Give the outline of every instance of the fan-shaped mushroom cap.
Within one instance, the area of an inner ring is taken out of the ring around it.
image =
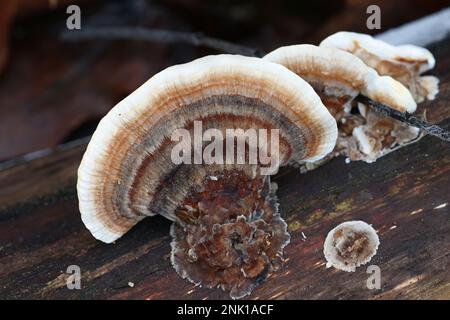
[[[349,52],[360,58],[369,66],[375,69],[380,75],[389,75],[408,87],[417,102],[421,102],[426,98],[430,100],[434,99],[438,92],[438,86],[439,80],[433,76],[420,76],[422,73],[431,69],[435,66],[435,60],[431,52],[424,48],[412,45],[404,45],[394,46],[380,40],[375,39],[369,35],[351,32],[338,32],[328,37],[321,42],[320,47],[337,48]]]
[[[190,165],[176,165],[171,160],[171,151],[176,143],[170,139],[175,129],[184,128],[192,133],[193,121],[202,120],[204,129],[215,128],[222,130],[226,128],[274,128],[280,130],[280,165],[300,161],[314,161],[324,156],[333,149],[337,135],[336,123],[310,85],[284,67],[256,58],[228,55],[205,57],[186,64],[170,67],[154,76],[112,109],[100,122],[89,144],[79,168],[77,189],[82,220],[86,226],[97,239],[109,243],[120,237],[144,217],[160,214],[174,221],[181,221],[174,213],[194,186],[200,185],[204,178],[214,170],[206,166]],[[220,164],[216,170],[226,170],[226,166]]]
[[[173,221],[171,232],[173,239],[171,261],[180,276],[207,287],[219,287],[230,292],[231,297],[238,298],[245,296],[281,264],[283,248],[289,241],[286,224],[279,215],[274,186],[269,177],[261,173],[265,163],[261,159],[256,163],[215,162],[208,164],[198,160],[210,146],[204,142],[206,132],[218,132],[228,140],[228,130],[264,130],[272,147],[272,137],[276,136],[279,147],[275,150],[270,149],[271,156],[278,156],[276,163],[281,165],[303,161],[317,161],[333,149],[337,136],[336,122],[309,84],[283,66],[255,58],[227,55],[203,57],[190,63],[169,68],[156,75],[116,106],[102,119],[89,144],[79,169],[77,186],[82,220],[96,238],[105,242],[112,242],[128,231],[132,226],[145,217],[160,214]],[[180,144],[173,134],[181,129],[195,138],[181,141],[184,146],[193,147],[194,154],[188,153],[187,162],[173,161],[173,153]],[[238,147],[232,139],[231,159],[239,158]],[[216,157],[223,148],[228,162],[228,145],[222,145],[213,151]],[[246,142],[250,151],[241,158],[246,159],[253,147],[250,137]],[[268,146],[261,145],[259,134],[256,149],[263,151]],[[196,132],[199,122],[204,132]],[[198,142],[196,134],[204,136]]]
[[[349,221],[340,224],[329,232],[324,243],[324,254],[327,261],[327,268],[332,266],[343,271],[352,272],[359,266],[368,263],[376,253],[379,245],[379,239],[377,234],[373,227],[362,221]]]
[[[301,170],[308,171],[314,169],[338,154],[346,156],[351,160],[362,160],[370,163],[400,146],[408,143],[418,137],[420,130],[408,126],[398,121],[378,115],[372,111],[368,111],[360,104],[359,110],[365,110],[360,114],[351,111],[352,108],[357,111],[354,99],[360,92],[374,100],[388,105],[400,111],[415,112],[416,104],[408,90],[399,82],[388,76],[379,76],[376,71],[369,67],[357,57],[347,52],[333,48],[319,47],[311,45],[295,45],[280,48],[268,54],[264,59],[281,64],[293,71],[310,83],[319,95],[338,123],[339,135],[335,151],[319,162],[302,164]]]
[[[360,93],[376,101],[390,106],[402,112],[414,112],[416,109],[416,104],[409,92],[403,85],[390,77],[384,76],[379,76],[376,71],[369,67],[357,57],[344,51],[332,48],[319,47],[312,45],[293,45],[276,49],[264,57],[265,60],[281,64],[289,69],[299,75],[315,87],[320,84],[324,91],[321,97],[335,96],[336,97],[346,97],[350,100]]]

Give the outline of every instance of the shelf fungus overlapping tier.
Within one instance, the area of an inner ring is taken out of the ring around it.
[[[439,90],[438,89],[439,79],[433,76],[424,76],[421,74],[435,67],[435,61],[434,57],[430,51],[424,48],[412,45],[404,45],[394,46],[380,40],[375,39],[369,35],[351,32],[346,32],[342,31],[334,34],[328,37],[321,42],[320,47],[326,47],[337,48],[351,53],[358,57],[366,64],[374,69],[381,75],[388,75],[405,85],[410,91],[417,103],[424,101],[425,99],[434,100]]]
[[[306,171],[311,170],[337,155],[343,155],[352,160],[362,160],[368,162],[372,162],[400,146],[413,141],[419,137],[419,130],[393,119],[381,116],[354,100],[360,94],[380,103],[385,104],[399,111],[413,113],[416,109],[416,103],[407,88],[399,82],[388,76],[381,76],[373,69],[369,67],[359,58],[347,52],[338,49],[321,47],[310,45],[294,45],[277,49],[265,56],[264,59],[284,65],[311,84],[338,123],[339,133],[336,148],[326,158],[314,163],[305,163],[301,168]]]
[[[243,162],[198,161],[196,157],[211,151],[212,133],[228,137],[228,129],[266,130],[266,137],[272,147],[272,137],[278,137],[278,149],[270,149],[270,156],[277,155],[279,165],[319,160],[334,149],[337,137],[337,124],[309,84],[283,66],[260,59],[233,55],[219,55],[202,58],[186,64],[171,67],[157,74],[113,108],[101,121],[89,144],[79,169],[77,186],[82,220],[96,239],[109,243],[119,238],[143,218],[159,214],[173,221],[171,231],[172,263],[178,274],[196,284],[208,287],[220,287],[229,292],[232,298],[240,298],[250,293],[255,286],[280,267],[283,260],[283,249],[289,241],[286,225],[280,215],[275,194],[276,185],[270,181],[270,176],[262,173],[268,164],[260,159],[255,163],[246,162],[254,145],[247,140]],[[238,141],[232,138],[232,147],[216,144],[211,155],[218,156],[221,150],[234,160],[239,150]],[[173,154],[182,143],[183,162],[174,161]],[[184,140],[173,133],[181,130],[193,139]],[[202,125],[203,139],[198,140],[198,122]],[[265,148],[261,144],[257,144],[258,152]],[[187,149],[195,151],[186,156]]]

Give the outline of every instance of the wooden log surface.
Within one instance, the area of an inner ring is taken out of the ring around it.
[[[450,299],[450,293],[450,170],[450,146],[427,135],[418,142],[388,155],[371,164],[356,162],[345,165],[344,158],[337,158],[313,172],[301,174],[295,169],[284,170],[274,179],[279,185],[278,195],[282,215],[288,223],[292,239],[285,251],[286,262],[281,270],[271,276],[253,292],[249,299]],[[217,289],[199,288],[180,278],[170,264],[170,222],[161,217],[147,218],[114,244],[104,244],[94,239],[81,222],[75,188],[77,168],[86,146],[86,140],[45,151],[34,159],[25,158],[0,165],[0,299],[91,299],[229,299],[227,294]],[[354,219],[367,221],[378,231],[381,243],[378,253],[371,261],[381,269],[381,289],[369,290],[366,286],[366,267],[359,267],[355,273],[347,273],[333,269],[326,269],[322,249],[324,239],[329,230],[341,222]],[[450,128],[450,40],[434,45],[431,49],[437,58],[437,68],[432,72],[441,79],[440,92],[437,100],[423,104],[429,120]],[[67,269],[68,265],[78,265],[81,269],[81,290],[71,290],[66,287]]]

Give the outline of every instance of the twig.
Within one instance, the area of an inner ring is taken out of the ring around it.
[[[135,40],[166,43],[184,43],[196,46],[202,46],[217,50],[221,52],[251,56],[262,57],[264,52],[258,49],[236,44],[215,38],[206,36],[200,33],[196,33],[172,31],[160,29],[155,29],[139,27],[102,27],[100,28],[89,28],[79,31],[67,31],[62,34],[62,39],[69,41],[106,39],[104,40]],[[379,103],[359,94],[357,100],[371,106],[379,113],[421,129],[428,133],[445,141],[450,142],[450,132],[436,125],[428,123],[408,113],[403,113],[388,106]]]
[[[206,36],[200,33],[196,33],[172,31],[160,29],[155,29],[139,27],[100,27],[98,28],[88,28],[77,31],[65,31],[61,36],[62,39],[67,41],[99,39],[112,40],[135,40],[165,43],[184,43],[196,46],[203,46],[223,52],[227,53],[261,57],[264,53],[260,50],[245,46],[236,44],[215,38]]]
[[[423,130],[427,133],[447,142],[450,142],[450,132],[442,128],[437,125],[426,122],[414,116],[407,112],[404,113],[372,100],[364,96],[360,95],[357,98],[358,101],[371,106],[377,112],[384,115],[408,124],[408,125],[416,127]]]

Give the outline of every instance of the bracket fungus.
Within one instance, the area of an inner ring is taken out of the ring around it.
[[[240,298],[250,293],[253,288],[281,265],[283,249],[289,241],[286,224],[280,215],[275,194],[276,186],[270,180],[270,176],[261,173],[265,165],[259,160],[254,164],[245,163],[195,162],[196,155],[205,153],[210,145],[195,138],[195,122],[200,120],[205,133],[218,132],[225,136],[227,128],[279,130],[279,166],[305,161],[317,161],[333,150],[337,136],[337,124],[309,84],[283,66],[260,59],[233,55],[220,55],[201,58],[186,64],[170,67],[157,74],[113,108],[100,122],[88,146],[78,171],[77,189],[82,220],[96,239],[109,243],[118,239],[143,218],[159,214],[172,221],[171,261],[178,274],[196,284],[208,287],[220,287],[234,298]],[[173,133],[180,129],[194,135],[194,139],[183,143],[197,151],[187,156],[192,162],[175,163],[172,158],[174,147],[181,143],[173,138]],[[237,141],[232,139],[232,160],[239,148],[234,148]]]
[[[377,234],[373,227],[362,221],[349,221],[340,224],[329,232],[324,243],[324,254],[327,261],[327,268],[332,266],[338,269],[348,272],[354,272],[356,268],[369,262],[376,253],[379,245],[379,239]]]
[[[321,47],[310,45],[293,45],[276,49],[264,57],[265,60],[281,64],[294,72],[311,84],[338,123],[339,135],[335,150],[321,161],[311,164],[303,164],[302,170],[307,171],[315,168],[336,155],[343,155],[352,160],[362,160],[368,162],[372,162],[400,146],[415,140],[419,137],[419,129],[411,127],[396,120],[378,115],[374,111],[354,99],[360,94],[380,103],[387,105],[401,112],[414,112],[417,106],[408,89],[399,82],[388,76],[381,76],[357,57],[345,51],[333,48]]]
[[[435,59],[430,51],[424,48],[412,45],[404,45],[394,46],[365,34],[341,31],[334,34],[323,40],[320,45],[322,47],[337,48],[351,53],[358,57],[368,65],[374,69],[381,75],[388,75],[405,85],[410,91],[417,103],[424,101],[425,99],[434,100],[439,90],[438,89],[439,79],[433,76],[422,76],[423,73],[435,67]]]

